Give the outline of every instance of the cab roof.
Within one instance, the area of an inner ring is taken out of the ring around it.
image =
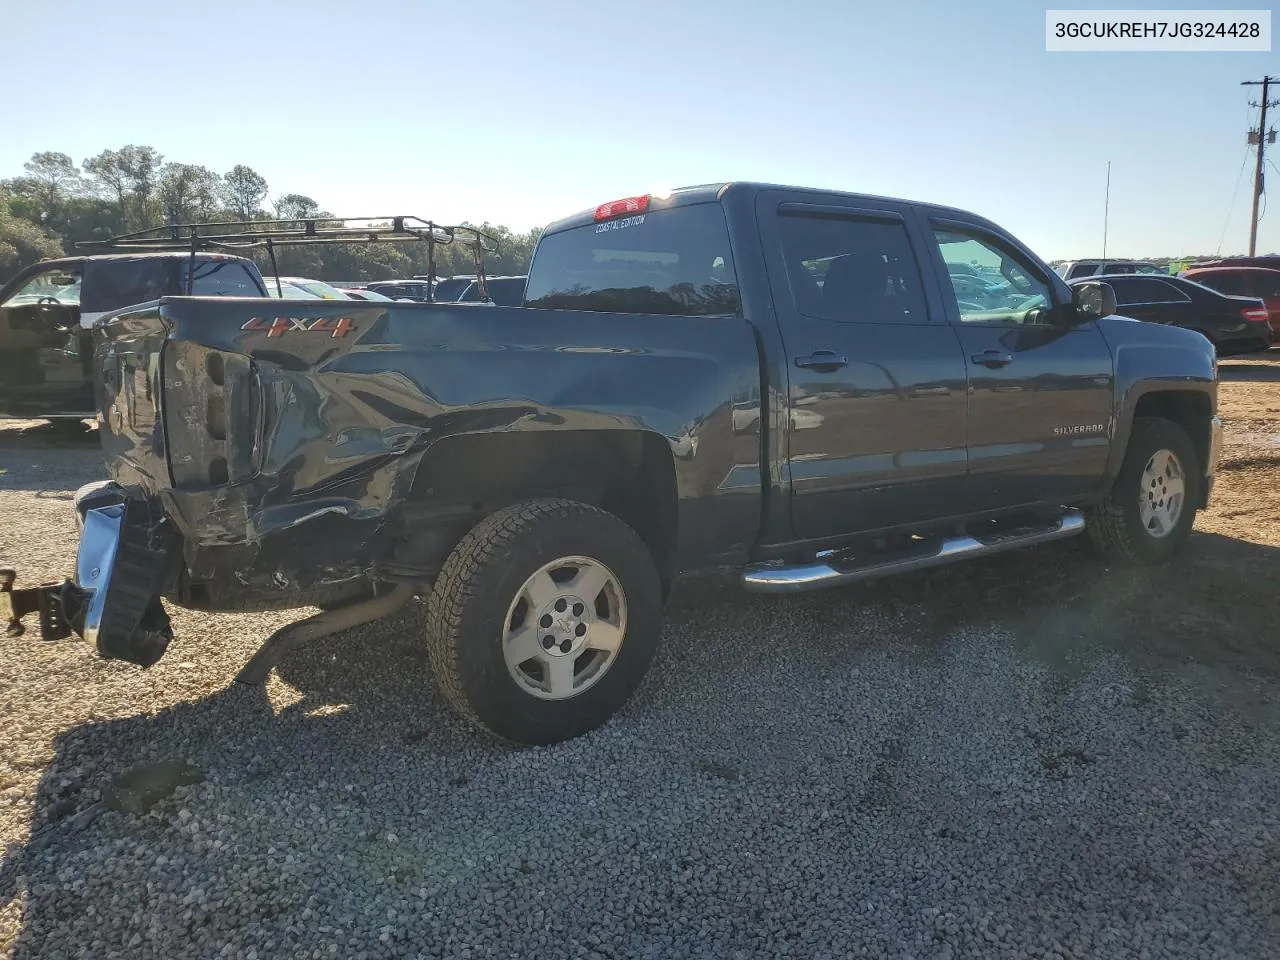
[[[649,210],[659,210],[673,207],[724,200],[731,195],[745,194],[752,195],[767,191],[786,191],[790,193],[809,194],[817,198],[829,198],[836,197],[874,203],[908,204],[942,216],[959,214],[965,219],[988,223],[985,219],[970,212],[956,208],[913,200],[839,190],[748,181],[730,181],[689,186],[651,194]],[[550,224],[543,231],[543,235],[594,223],[596,207],[572,214]]]
[[[190,259],[193,255],[190,251],[137,251],[128,253],[77,255],[43,259],[32,265],[37,268],[56,267],[66,267],[80,265],[86,262],[96,262],[185,258]],[[197,251],[194,258],[208,260],[217,259],[242,261],[248,259],[237,255],[219,252]]]

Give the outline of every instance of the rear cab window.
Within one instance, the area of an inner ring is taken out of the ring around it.
[[[731,314],[739,310],[740,300],[725,218],[719,202],[708,202],[677,206],[568,228],[542,237],[536,249],[527,284],[524,306],[531,307],[623,313],[695,316]]]
[[[180,290],[176,283],[178,258],[164,257],[137,258],[123,257],[86,261],[84,269],[84,284],[81,301],[82,310],[87,313],[102,313],[157,300]]]
[[[262,290],[253,274],[243,263],[233,260],[214,259],[210,260],[197,260],[192,274],[191,293],[195,296],[213,296],[262,297]],[[179,288],[186,292],[188,274],[191,270],[190,260],[183,260]]]

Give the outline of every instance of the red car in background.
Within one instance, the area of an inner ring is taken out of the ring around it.
[[[1274,336],[1280,334],[1280,269],[1251,266],[1209,266],[1189,268],[1178,275],[1225,294],[1258,298],[1264,300],[1269,316],[1269,325]]]

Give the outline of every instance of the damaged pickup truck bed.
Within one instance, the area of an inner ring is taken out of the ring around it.
[[[426,643],[441,689],[462,714],[509,741],[541,744],[574,736],[605,722],[639,683],[656,649],[666,588],[683,571],[732,565],[748,589],[785,593],[851,582],[1091,531],[1097,546],[1125,562],[1162,562],[1187,540],[1196,510],[1207,505],[1220,440],[1213,347],[1198,333],[1119,318],[1105,283],[1071,287],[997,225],[962,211],[883,198],[752,184],[721,184],[611,202],[548,227],[535,250],[523,307],[171,298],[116,314],[97,326],[98,401],[110,479],[76,494],[83,535],[73,582],[12,594],[13,616],[39,608],[46,634],[81,632],[105,656],[150,665],[172,640],[162,601],[209,611],[321,606],[329,611],[295,626],[291,641],[371,619],[430,588]]]

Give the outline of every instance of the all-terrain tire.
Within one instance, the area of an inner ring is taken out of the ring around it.
[[[1168,561],[1188,541],[1201,498],[1202,470],[1194,446],[1184,429],[1174,422],[1161,418],[1137,418],[1134,422],[1121,468],[1112,488],[1100,503],[1086,512],[1086,529],[1094,545],[1106,557],[1133,565],[1152,565]],[[1144,483],[1144,469],[1159,451],[1170,452],[1180,465],[1184,490],[1180,513],[1169,531],[1162,536],[1157,536],[1143,523],[1141,505],[1147,494]]]
[[[656,650],[661,630],[663,607],[660,579],[650,553],[638,535],[619,518],[594,506],[566,499],[538,499],[507,507],[482,520],[462,539],[444,563],[427,606],[427,650],[438,685],[452,706],[463,716],[500,738],[516,744],[547,744],[574,738],[605,723],[627,700],[643,678]],[[522,688],[504,656],[504,639],[511,613],[529,578],[547,565],[569,557],[584,558],[606,567],[621,592],[626,625],[612,662],[592,685],[563,699],[544,699]]]

